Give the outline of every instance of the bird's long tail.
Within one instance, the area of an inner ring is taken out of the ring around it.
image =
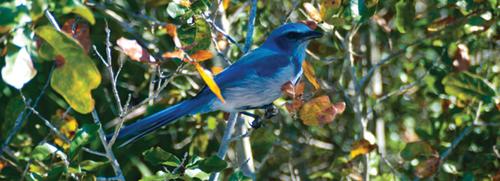
[[[145,118],[125,127],[120,130],[117,139],[128,139],[120,145],[120,147],[124,146],[137,140],[141,138],[159,128],[163,126],[173,122],[179,118],[186,115],[195,114],[203,110],[203,106],[207,106],[207,102],[202,99],[195,99],[197,98],[183,101],[177,104],[163,110]],[[109,141],[112,136],[112,134],[107,135]]]

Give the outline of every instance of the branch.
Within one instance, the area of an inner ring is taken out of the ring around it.
[[[344,45],[347,52],[347,60],[350,66],[348,70],[351,75],[351,82],[354,87],[354,94],[351,99],[352,101],[353,110],[355,114],[355,119],[360,123],[361,127],[361,138],[365,137],[367,130],[367,125],[368,121],[362,114],[363,109],[362,100],[361,96],[362,92],[357,80],[356,71],[356,67],[354,63],[354,53],[352,45],[352,41],[355,35],[360,28],[361,24],[356,24],[351,31],[347,33],[346,37],[344,40]],[[364,181],[369,181],[369,162],[368,155],[364,154],[363,157],[363,175]]]
[[[255,20],[257,8],[257,0],[251,0],[251,4],[250,15],[247,28],[247,32],[246,37],[244,50],[243,50],[245,53],[249,51],[251,47],[253,40],[253,36]]]
[[[105,133],[103,129],[97,113],[95,109],[92,112],[92,116],[94,120],[94,123],[98,125],[99,127],[98,134],[101,141],[105,150],[106,156],[110,161],[115,174],[118,180],[125,180],[125,179],[122,172],[118,162],[113,153],[111,147],[107,144],[106,137]]]
[[[234,128],[239,116],[239,113],[230,113],[225,130],[224,129],[224,134],[219,147],[217,155],[219,158],[224,159],[227,151],[229,147],[229,145],[231,141],[231,136],[234,130]],[[211,174],[209,180],[211,181],[218,180],[219,172],[217,172]]]

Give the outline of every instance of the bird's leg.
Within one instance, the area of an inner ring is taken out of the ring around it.
[[[250,123],[250,126],[255,129],[257,129],[261,127],[262,125],[261,119],[259,115],[258,117],[258,115],[247,112],[242,112],[240,113],[251,117],[255,119]]]
[[[269,119],[275,116],[279,113],[279,111],[275,105],[271,103],[271,104],[266,105],[261,108],[265,109],[264,119],[265,117],[265,119]]]

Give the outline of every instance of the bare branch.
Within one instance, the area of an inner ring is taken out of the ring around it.
[[[234,128],[239,116],[239,113],[231,113],[228,119],[226,127],[224,131],[224,134],[219,147],[217,155],[219,158],[224,159],[227,151],[229,147],[229,143],[231,142],[231,136],[234,130]],[[211,181],[218,180],[219,172],[217,172],[211,174],[209,180]]]

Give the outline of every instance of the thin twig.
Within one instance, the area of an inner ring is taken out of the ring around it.
[[[115,174],[118,180],[125,180],[125,179],[122,172],[118,162],[113,153],[111,147],[109,147],[106,140],[106,136],[101,124],[99,117],[95,109],[92,112],[92,116],[94,120],[94,123],[98,125],[99,126],[98,133],[100,139],[105,150],[107,157],[110,161]]]
[[[219,158],[224,159],[227,151],[229,147],[230,139],[231,141],[231,136],[234,130],[234,128],[239,116],[239,113],[231,113],[228,119],[226,127],[224,131],[224,134],[219,147],[217,155]],[[211,181],[218,180],[219,172],[217,172],[211,174],[209,180]]]

